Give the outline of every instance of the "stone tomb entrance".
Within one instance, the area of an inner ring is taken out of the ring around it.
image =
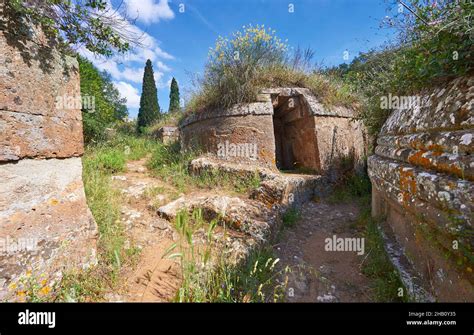
[[[337,175],[340,169],[336,168],[340,161],[346,161],[351,158],[350,168],[363,165],[363,158],[366,154],[364,130],[361,122],[357,118],[353,110],[342,106],[325,106],[307,88],[270,88],[262,90],[258,95],[256,102],[237,104],[228,108],[219,108],[193,113],[181,121],[179,126],[181,147],[185,150],[198,148],[203,154],[214,160],[245,165],[265,167],[274,170],[293,171],[299,173],[307,172],[323,175]],[[219,155],[219,146],[225,143],[240,145],[251,145],[256,147],[257,155],[250,157],[243,155]]]
[[[302,95],[285,96],[277,94],[271,96],[274,110],[273,119],[273,124],[275,140],[275,155],[277,168],[281,170],[297,170],[302,168],[315,170],[320,166],[317,153],[317,140],[315,130],[315,119],[311,114],[307,105]]]

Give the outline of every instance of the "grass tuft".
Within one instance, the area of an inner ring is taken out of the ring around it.
[[[367,255],[362,267],[362,272],[367,276],[373,280],[373,287],[375,299],[380,302],[409,302],[408,291],[404,286],[397,271],[391,262],[384,248],[384,244],[382,236],[378,226],[378,221],[371,217],[371,211],[368,205],[362,211],[358,220],[360,225],[365,226],[365,235]],[[398,296],[401,288],[403,291],[403,296]]]
[[[301,213],[299,212],[297,208],[292,207],[287,210],[283,215],[282,222],[283,220],[283,226],[286,228],[290,227],[294,227],[301,217]]]
[[[243,264],[230,264],[226,256],[229,251],[225,247],[217,245],[214,238],[214,232],[217,222],[206,223],[202,217],[202,211],[196,209],[191,216],[182,212],[176,217],[176,227],[180,234],[179,244],[177,248],[178,252],[170,251],[174,253],[168,257],[179,257],[182,270],[183,281],[176,297],[176,301],[183,302],[273,302],[282,301],[284,296],[285,284],[278,281],[282,272],[275,267],[279,260],[275,258],[270,248],[252,250]],[[197,244],[195,235],[197,231],[204,228],[207,237],[205,245]],[[213,259],[211,255],[217,255]]]

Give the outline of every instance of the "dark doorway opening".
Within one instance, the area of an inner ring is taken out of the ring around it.
[[[274,126],[276,166],[281,170],[292,171],[304,169],[317,170],[318,166],[317,149],[314,118],[309,112],[306,106],[303,102],[301,96],[278,96],[273,99],[274,103],[273,126]]]

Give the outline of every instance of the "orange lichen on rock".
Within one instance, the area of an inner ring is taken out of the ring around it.
[[[420,150],[416,152],[408,157],[409,164],[410,163],[414,165],[421,166],[427,168],[431,168],[432,166],[431,160],[423,156],[426,152],[425,150]]]
[[[416,180],[414,176],[414,174],[412,170],[405,170],[404,168],[400,168],[400,189],[405,192],[408,192],[413,194],[416,193],[417,188],[416,185]]]
[[[433,151],[433,154],[437,154],[441,155],[444,151],[442,146],[438,144],[432,144],[427,147],[428,150]]]
[[[443,163],[439,163],[437,167],[439,170],[440,171],[458,176],[462,178],[464,177],[464,175],[463,171],[456,163],[450,164]]]
[[[414,138],[416,139],[410,141],[409,144],[409,146],[415,149],[420,149],[424,147],[424,145],[422,141],[418,138]]]

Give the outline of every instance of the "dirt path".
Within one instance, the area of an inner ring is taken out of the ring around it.
[[[121,214],[121,220],[125,226],[127,239],[126,244],[140,249],[138,264],[131,269],[126,267],[121,274],[120,281],[124,283],[119,292],[108,295],[109,300],[141,302],[163,302],[173,299],[180,284],[178,263],[163,256],[167,249],[173,244],[177,237],[170,226],[169,222],[158,217],[155,208],[168,200],[161,192],[166,186],[157,179],[149,176],[145,165],[147,158],[136,161],[128,162],[124,173],[112,177],[114,187],[123,193],[125,201],[122,205]]]
[[[325,240],[334,236],[344,238],[362,237],[362,232],[355,225],[359,210],[358,206],[350,203],[340,204],[330,204],[324,201],[316,203],[312,201],[303,205],[300,211],[302,217],[293,227],[285,229],[278,244],[274,246],[275,252],[280,259],[283,267],[288,266],[293,269],[289,276],[289,280],[286,299],[290,302],[364,302],[371,301],[370,292],[370,280],[361,273],[361,264],[364,260],[367,250],[364,255],[359,256],[356,252],[342,251],[325,251]]]
[[[290,302],[360,302],[371,301],[370,292],[370,280],[361,273],[361,265],[366,254],[359,256],[356,252],[342,251],[325,251],[325,239],[335,236],[342,238],[362,237],[362,233],[355,223],[359,212],[358,206],[350,203],[333,204],[323,201],[317,203],[312,201],[303,205],[300,211],[301,217],[294,227],[286,228],[282,233],[278,243],[274,246],[275,254],[279,257],[282,268],[288,266],[292,269],[289,278],[286,300]],[[141,250],[137,264],[132,268],[126,268],[122,271],[120,280],[123,284],[119,291],[106,295],[109,301],[158,302],[170,301],[174,298],[181,282],[179,267],[176,261],[162,257],[167,249],[177,240],[177,236],[170,224],[156,214],[156,208],[172,200],[165,195],[171,192],[164,192],[168,186],[156,178],[149,176],[145,159],[128,162],[126,172],[112,177],[114,187],[122,192],[125,200],[121,210],[121,220],[125,226],[127,239],[126,243]]]

